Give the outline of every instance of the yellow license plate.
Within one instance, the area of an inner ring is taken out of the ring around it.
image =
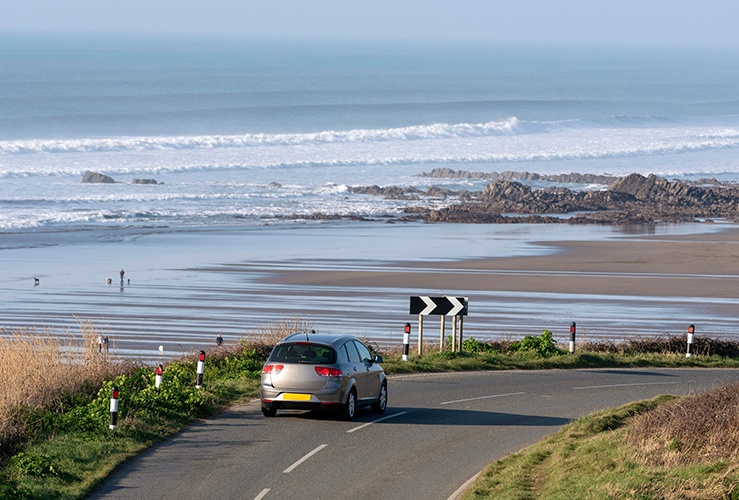
[[[284,393],[283,396],[283,400],[300,401],[310,401],[311,398],[309,394]]]

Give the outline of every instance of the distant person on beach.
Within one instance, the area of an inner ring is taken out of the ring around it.
[[[121,269],[119,275],[120,273],[120,282],[122,286],[124,282],[124,277],[125,273],[124,269]]]
[[[105,350],[106,353],[110,352],[109,351],[109,340],[108,336],[105,336],[103,339],[103,343]]]
[[[102,354],[103,342],[103,338],[101,335],[97,337],[97,341],[100,354],[101,352]]]

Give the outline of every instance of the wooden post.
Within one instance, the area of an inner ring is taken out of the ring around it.
[[[419,356],[423,354],[423,316],[419,314],[418,325],[418,354]]]
[[[463,316],[459,316],[459,352],[462,352],[463,336]]]
[[[441,316],[440,325],[440,352],[444,352],[445,331],[445,316],[443,315]]]
[[[456,352],[457,350],[457,343],[456,345],[457,337],[457,316],[453,316],[452,319],[452,337],[451,348],[452,352]]]

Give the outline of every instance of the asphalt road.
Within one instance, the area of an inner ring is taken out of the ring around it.
[[[261,416],[258,400],[235,407],[216,417],[202,422],[122,466],[98,490],[91,498],[134,499],[146,498],[169,499],[311,499],[327,497],[402,499],[447,499],[489,463],[530,445],[572,420],[596,410],[663,394],[682,395],[720,386],[739,378],[739,370],[673,369],[596,369],[582,370],[474,372],[389,377],[389,408],[383,416],[361,410],[354,422],[339,421],[328,415],[305,412],[280,411],[274,419]]]

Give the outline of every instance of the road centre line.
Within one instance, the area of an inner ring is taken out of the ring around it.
[[[407,413],[407,411],[397,413],[369,422],[363,424],[353,428],[347,431],[347,433],[352,433],[356,431],[382,421],[390,419]]]
[[[514,392],[516,393],[511,393],[491,395],[463,399],[457,400],[448,401],[439,403],[440,405],[444,405],[457,403],[477,400],[488,399],[502,397],[527,394],[524,392]]]
[[[646,383],[634,383],[622,384],[600,385],[576,387],[571,388],[574,390],[593,389],[605,388],[624,387],[642,386],[653,385],[675,385],[679,382],[653,382],[649,383],[645,382]]]
[[[310,452],[294,463],[289,467],[282,472],[286,474],[291,472],[301,464],[317,453],[329,445],[326,444],[322,444]]]
[[[260,500],[264,498],[270,490],[269,488],[265,488],[253,499],[256,500]]]

